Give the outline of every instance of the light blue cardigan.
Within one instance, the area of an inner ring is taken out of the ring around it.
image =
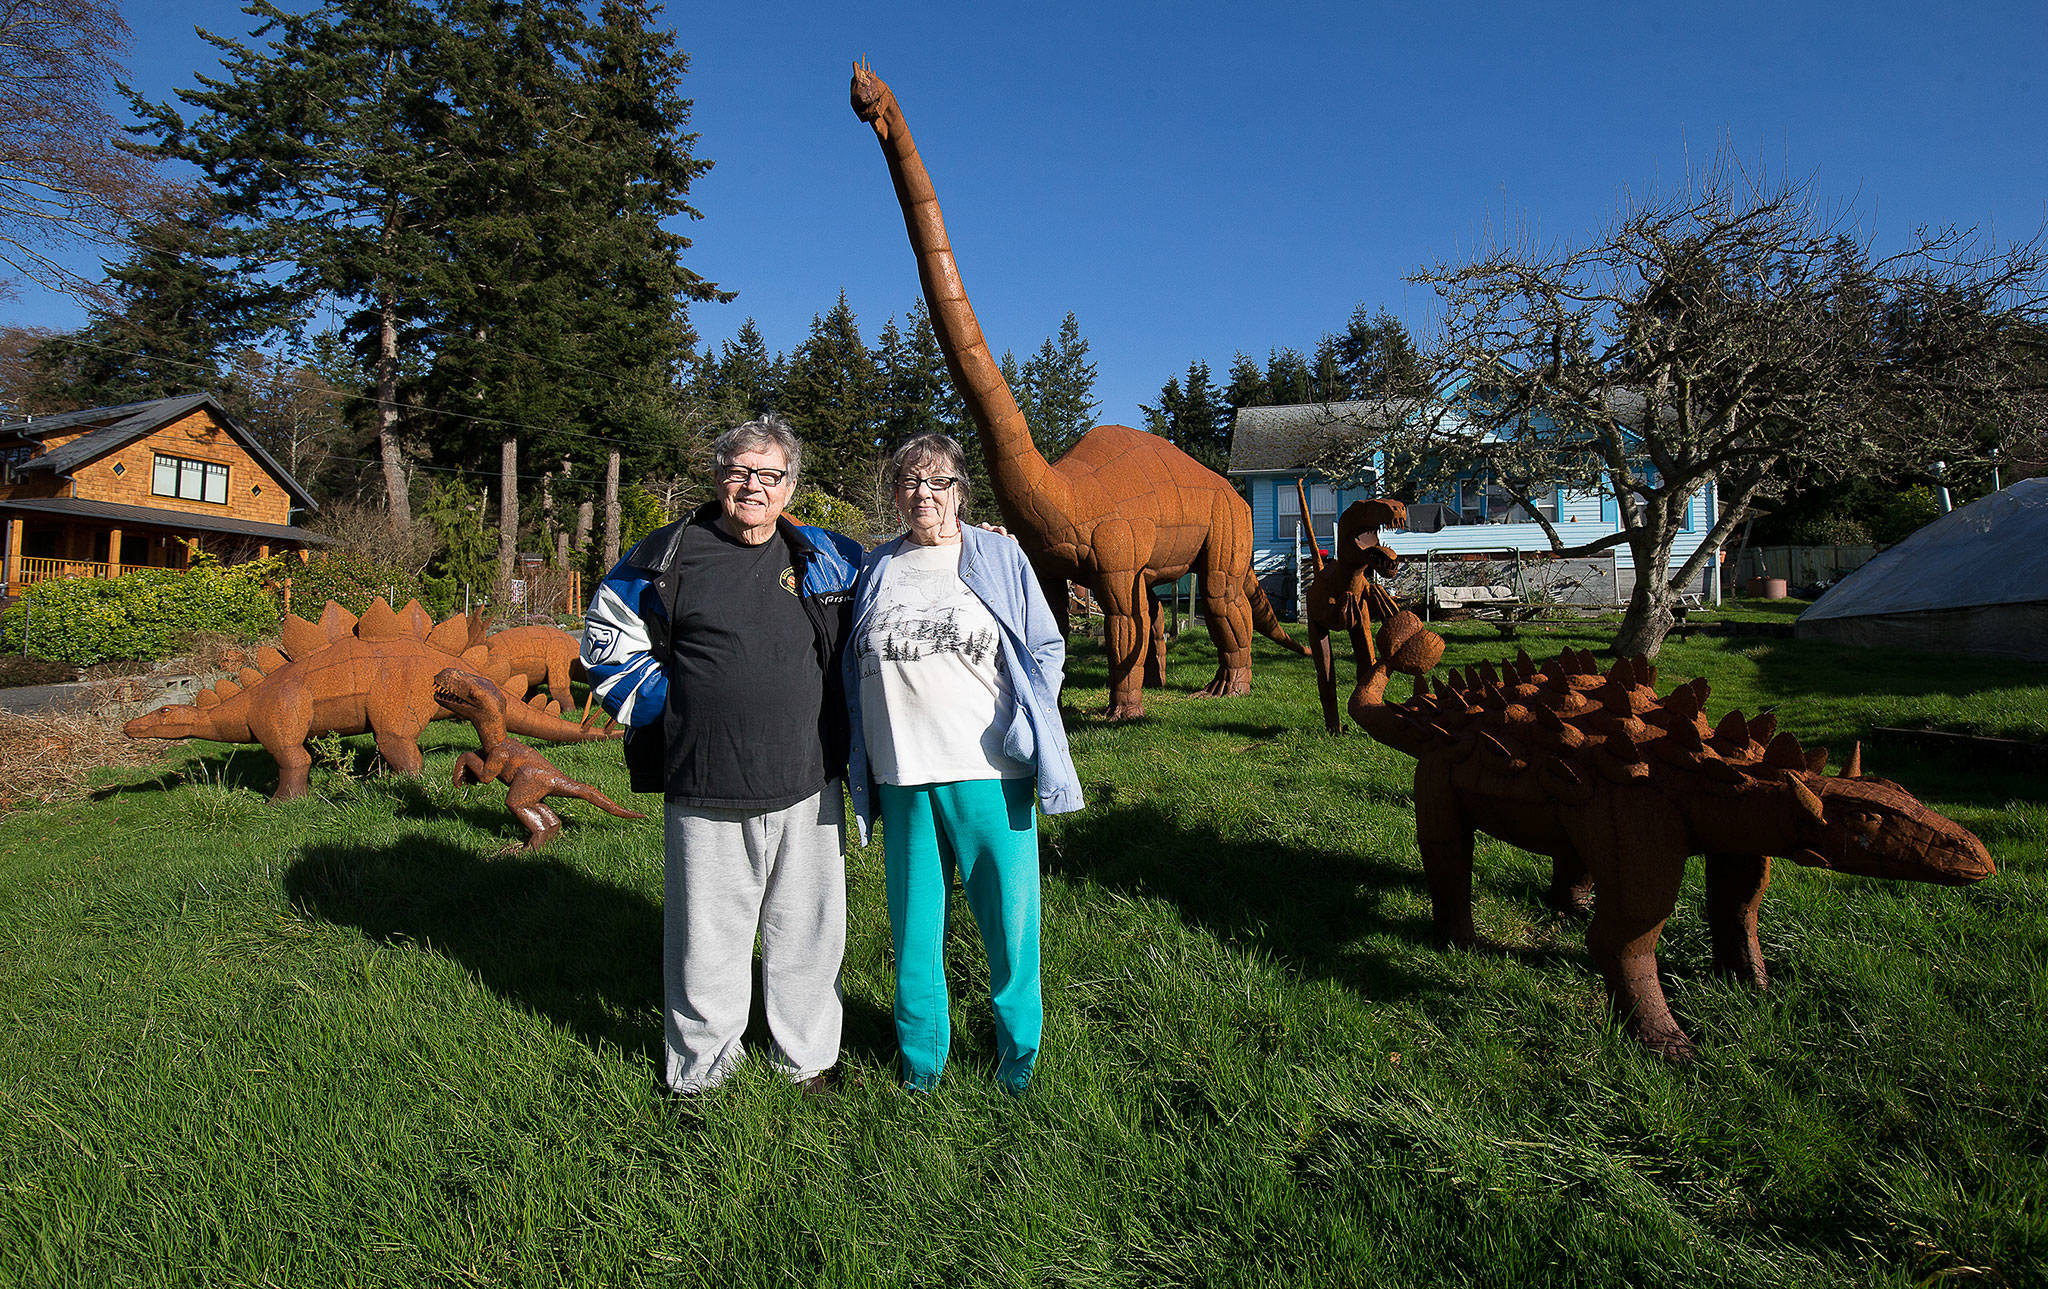
[[[1003,741],[1003,752],[1014,759],[1035,764],[1041,809],[1048,815],[1080,810],[1084,802],[1059,713],[1058,697],[1063,679],[1065,641],[1028,561],[1014,539],[962,524],[961,579],[987,607],[1002,632],[1001,658],[1015,703]],[[842,662],[851,727],[848,784],[862,842],[867,840],[876,809],[862,719],[856,645],[867,627],[885,570],[907,539],[899,536],[868,553],[854,590],[853,622]]]

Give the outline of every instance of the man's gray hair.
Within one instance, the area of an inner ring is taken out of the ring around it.
[[[885,467],[884,478],[887,486],[894,490],[899,477],[922,470],[929,472],[931,466],[937,465],[940,473],[953,476],[958,497],[957,516],[964,521],[969,509],[971,486],[964,450],[958,440],[944,433],[932,432],[914,436],[899,446],[890,456]]]
[[[778,448],[786,458],[788,471],[787,482],[794,486],[799,476],[803,451],[801,441],[786,421],[773,412],[724,432],[714,444],[714,476],[722,475],[741,453],[760,451],[772,446]]]

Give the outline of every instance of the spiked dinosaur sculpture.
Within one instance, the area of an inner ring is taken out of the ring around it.
[[[311,734],[374,732],[378,753],[397,772],[417,775],[424,765],[417,738],[429,722],[444,714],[435,699],[434,675],[453,661],[523,697],[527,682],[503,659],[493,659],[487,645],[468,645],[474,624],[459,616],[435,625],[415,600],[396,612],[379,597],[360,619],[330,600],[317,624],[288,613],[281,626],[283,650],[268,647],[258,652],[257,665],[198,694],[191,705],[168,705],[128,722],[124,730],[130,738],[198,739],[261,744],[279,765],[279,781],[273,800],[294,798],[307,792],[311,757],[303,743]],[[536,693],[530,703],[512,703],[507,710],[507,727],[518,733],[557,742],[587,741],[611,736],[564,720]]]
[[[1091,588],[1103,607],[1111,683],[1107,716],[1118,720],[1143,715],[1142,688],[1149,671],[1156,684],[1165,628],[1150,586],[1198,571],[1209,628],[1219,654],[1219,670],[1199,696],[1238,695],[1249,691],[1252,629],[1299,653],[1306,651],[1286,635],[1251,571],[1251,509],[1228,482],[1158,436],[1119,426],[1097,426],[1056,463],[1048,463],[1033,445],[1030,430],[984,338],[963,287],[934,190],[892,91],[862,66],[854,72],[851,90],[853,110],[876,133],[895,184],[932,322],[953,379],[978,428],[998,509],[1028,555],[1055,609],[1064,609],[1068,579]]]
[[[437,673],[432,682],[437,702],[456,716],[470,721],[479,736],[479,752],[464,752],[453,774],[455,787],[500,780],[507,785],[507,807],[529,833],[522,849],[533,850],[545,845],[560,833],[563,820],[544,803],[549,796],[566,796],[584,800],[617,817],[640,820],[646,815],[620,807],[597,788],[566,777],[543,754],[507,736],[507,717],[513,706],[495,683],[452,666]]]
[[[1365,684],[1369,666],[1377,661],[1372,634],[1374,620],[1387,621],[1399,610],[1390,594],[1372,582],[1375,575],[1391,578],[1398,564],[1398,554],[1379,542],[1378,529],[1383,526],[1407,526],[1405,506],[1399,501],[1375,499],[1352,502],[1339,520],[1335,553],[1331,562],[1323,565],[1318,553],[1318,569],[1304,596],[1309,632],[1309,652],[1317,672],[1318,689],[1326,727],[1331,735],[1341,734],[1343,726],[1335,689],[1335,670],[1330,635],[1339,630],[1349,633],[1359,684]]]
[[[1432,688],[1425,676],[1442,655],[1443,641],[1406,611],[1381,630],[1377,661],[1349,702],[1350,715],[1375,738],[1415,758],[1416,833],[1438,932],[1456,944],[1473,942],[1471,881],[1475,830],[1554,859],[1549,901],[1562,912],[1593,911],[1586,942],[1617,1014],[1635,1037],[1660,1055],[1682,1059],[1692,1043],[1670,1014],[1658,976],[1655,945],[1674,908],[1689,855],[1705,856],[1706,912],[1716,969],[1760,988],[1768,983],[1757,935],[1757,912],[1772,857],[1851,874],[1952,885],[1974,883],[1996,871],[1982,841],[1893,783],[1861,773],[1860,746],[1838,776],[1827,776],[1825,749],[1805,749],[1768,714],[1751,719],[1733,711],[1711,726],[1701,714],[1710,690],[1702,678],[1680,685],[1661,700],[1654,691],[1655,668],[1642,659],[1622,659],[1602,676],[1589,653],[1571,651],[1540,665],[1524,654],[1499,669],[1483,662]],[[1389,705],[1384,693],[1392,670],[1420,678],[1409,702]]]

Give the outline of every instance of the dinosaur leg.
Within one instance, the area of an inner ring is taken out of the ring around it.
[[[1327,732],[1332,735],[1339,735],[1344,731],[1336,697],[1333,652],[1328,631],[1319,625],[1312,626],[1309,638],[1310,655],[1315,666],[1319,696]]]
[[[266,710],[253,714],[250,723],[250,734],[271,753],[278,769],[278,784],[271,800],[287,800],[305,795],[309,791],[312,757],[304,743],[311,732],[311,704],[301,688],[294,691],[280,692]]]
[[[1144,672],[1144,683],[1147,688],[1160,689],[1164,687],[1163,663],[1165,644],[1164,608],[1157,593],[1148,588],[1144,601],[1148,611],[1149,643]]]
[[[1214,697],[1242,695],[1250,691],[1250,644],[1253,616],[1242,586],[1242,572],[1233,575],[1223,564],[1214,539],[1205,550],[1200,585],[1207,625],[1220,659],[1215,677],[1195,696]]]
[[[1659,1056],[1680,1060],[1691,1054],[1693,1044],[1670,1013],[1658,973],[1656,947],[1663,926],[1674,907],[1684,873],[1685,853],[1681,847],[1658,846],[1621,850],[1628,871],[1602,884],[1586,940],[1590,955],[1606,981],[1611,1006],[1631,1035]]]
[[[1068,578],[1062,573],[1053,573],[1034,568],[1043,594],[1057,621],[1062,639],[1071,635],[1071,603]]]
[[[1142,683],[1145,653],[1148,635],[1141,598],[1148,593],[1137,573],[1103,572],[1096,589],[1105,617],[1105,644],[1110,663],[1110,702],[1105,714],[1111,720],[1132,719],[1143,715]]]
[[[453,786],[461,787],[471,783],[484,783],[491,777],[487,772],[484,760],[475,751],[465,751],[457,762],[452,779]]]
[[[1769,857],[1761,854],[1709,854],[1705,858],[1706,912],[1712,943],[1715,970],[1762,989],[1768,985],[1768,978],[1757,936],[1758,905],[1769,881]]]
[[[546,845],[561,832],[562,821],[555,813],[544,805],[536,804],[512,808],[512,813],[528,831],[528,838],[521,849],[534,850]]]
[[[1418,843],[1431,900],[1436,932],[1452,944],[1470,946],[1477,940],[1472,911],[1473,828],[1459,809],[1447,766],[1432,762],[1418,762],[1415,779],[1416,827]]]
[[[1546,901],[1554,911],[1564,916],[1582,916],[1591,912],[1594,906],[1594,884],[1591,872],[1580,855],[1573,849],[1553,856],[1551,884]]]
[[[417,742],[419,729],[376,731],[375,744],[381,757],[394,773],[406,775],[419,775],[424,769],[424,759]]]

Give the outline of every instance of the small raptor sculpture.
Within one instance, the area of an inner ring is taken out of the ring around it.
[[[1360,685],[1365,683],[1369,666],[1377,661],[1372,636],[1374,620],[1388,621],[1399,609],[1390,594],[1372,582],[1375,575],[1391,578],[1398,564],[1398,554],[1378,542],[1379,527],[1406,527],[1405,505],[1398,501],[1376,499],[1353,502],[1340,517],[1333,561],[1320,566],[1305,595],[1309,651],[1316,668],[1319,692],[1326,728],[1333,736],[1342,733],[1344,719],[1337,700],[1330,634],[1340,630],[1349,632]]]
[[[538,751],[508,737],[506,729],[507,698],[491,681],[457,668],[445,668],[434,676],[435,701],[457,716],[470,721],[477,731],[481,752],[464,752],[452,776],[455,787],[500,780],[508,786],[507,807],[529,833],[522,849],[535,850],[547,844],[561,831],[562,819],[543,802],[550,795],[582,799],[615,816],[635,820],[646,819],[645,814],[620,807],[597,788],[566,777]]]
[[[1927,807],[1899,785],[1862,773],[1859,747],[1838,776],[1826,775],[1826,750],[1804,748],[1767,713],[1751,720],[1733,711],[1711,726],[1702,715],[1709,687],[1699,678],[1658,697],[1655,668],[1640,658],[1619,660],[1602,676],[1589,653],[1569,651],[1540,665],[1524,654],[1497,669],[1484,661],[1432,688],[1425,677],[1443,654],[1443,640],[1404,610],[1381,629],[1377,660],[1350,700],[1349,713],[1374,738],[1415,758],[1416,832],[1438,932],[1454,943],[1474,942],[1471,888],[1475,830],[1554,859],[1549,901],[1562,912],[1593,910],[1585,941],[1615,1010],[1633,1036],[1663,1057],[1683,1058],[1692,1044],[1671,1014],[1658,975],[1656,944],[1677,899],[1689,855],[1705,856],[1706,913],[1716,970],[1760,988],[1768,983],[1756,923],[1773,856],[1843,873],[1947,885],[1971,884],[1994,874],[1994,862],[1977,836]],[[1409,702],[1390,705],[1384,691],[1393,670],[1420,678]]]

